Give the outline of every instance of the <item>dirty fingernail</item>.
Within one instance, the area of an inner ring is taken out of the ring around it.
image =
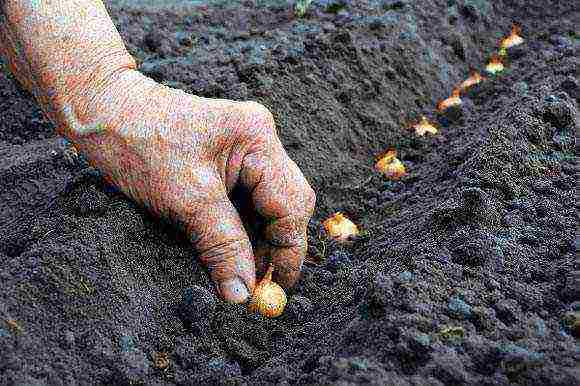
[[[246,301],[249,296],[249,292],[246,286],[241,279],[237,278],[233,278],[220,283],[220,291],[223,298],[227,301],[235,303],[242,303]]]

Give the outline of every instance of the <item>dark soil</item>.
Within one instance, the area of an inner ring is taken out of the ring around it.
[[[483,0],[417,1],[344,1],[344,9],[333,0],[317,1],[304,19],[295,19],[287,1],[259,0],[159,8],[107,3],[118,29],[145,75],[200,96],[262,102],[274,112],[284,145],[318,192],[317,208],[309,230],[310,258],[282,316],[271,321],[248,313],[245,306],[227,305],[218,300],[205,270],[198,263],[193,250],[172,226],[158,222],[109,186],[59,138],[34,101],[6,72],[0,78],[0,385],[141,384],[207,384],[544,385],[579,385],[580,263],[576,257],[578,220],[576,144],[579,91],[579,12],[573,1]],[[514,21],[522,24],[525,45],[510,52],[508,70],[470,91],[460,112],[436,116],[433,107],[475,68],[480,70]],[[343,211],[366,232],[354,244],[341,246],[327,240],[321,230],[322,221],[337,211]],[[389,182],[372,170],[376,156],[389,147],[396,147],[410,174],[397,182]],[[424,114],[442,123],[440,136],[417,138],[407,124]],[[163,371],[163,353],[170,365]]]

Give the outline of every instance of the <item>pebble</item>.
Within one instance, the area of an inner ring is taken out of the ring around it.
[[[536,318],[534,322],[534,324],[536,331],[537,335],[541,337],[544,337],[546,332],[546,325],[543,319],[539,318]]]
[[[559,150],[564,151],[571,149],[574,145],[575,138],[562,133],[556,133],[553,135],[552,140]],[[564,156],[560,158],[564,159]]]
[[[565,49],[570,48],[573,46],[570,40],[564,36],[560,35],[552,35],[550,38],[550,42],[558,48],[561,49]]]
[[[444,264],[448,264],[451,262],[451,258],[449,255],[445,254],[441,255],[437,255],[435,256],[435,260],[440,262]]]
[[[418,333],[414,338],[415,341],[420,345],[424,347],[429,347],[431,343],[431,339],[430,336],[424,333]]]
[[[126,335],[124,335],[119,338],[119,345],[122,352],[130,352],[135,350],[135,342],[133,337]]]
[[[524,95],[526,95],[527,94],[529,90],[529,86],[526,82],[522,81],[513,83],[512,90],[519,94]]]
[[[409,283],[415,280],[415,275],[412,273],[408,271],[402,271],[398,276],[398,282],[402,284],[405,283]]]
[[[239,364],[235,361],[228,361],[220,358],[210,360],[207,364],[208,369],[216,375],[219,379],[229,378],[241,375],[241,368]]]
[[[448,309],[453,317],[460,319],[467,319],[471,317],[472,307],[459,298],[455,297],[449,300]]]

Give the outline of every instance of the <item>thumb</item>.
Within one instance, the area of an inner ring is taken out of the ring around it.
[[[208,192],[208,199],[194,211],[187,222],[187,235],[199,253],[201,262],[206,265],[218,292],[224,300],[235,303],[244,303],[253,292],[255,285],[255,267],[252,246],[242,224],[239,214],[227,196],[225,186],[221,184]]]

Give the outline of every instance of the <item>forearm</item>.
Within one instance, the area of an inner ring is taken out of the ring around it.
[[[126,48],[101,0],[0,0],[0,53],[8,60],[11,71],[23,86],[34,95],[44,113],[57,127],[58,133],[73,138],[99,129],[99,123],[94,118],[102,115],[103,103],[102,95],[115,78],[126,77],[123,72],[134,71],[136,64]],[[123,95],[110,95],[110,108],[117,108],[116,104],[122,103]]]

